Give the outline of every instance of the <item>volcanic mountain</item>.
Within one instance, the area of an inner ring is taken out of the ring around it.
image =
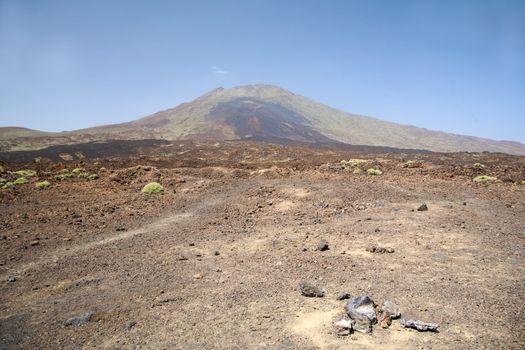
[[[462,151],[480,151],[502,152],[512,154],[525,154],[525,144],[509,141],[497,141],[470,136],[458,135],[398,124],[364,116],[347,113],[327,106],[277,87],[268,85],[249,85],[228,89],[220,88],[213,90],[189,103],[184,103],[176,107],[131,122],[58,133],[47,133],[18,128],[0,128],[0,150],[15,150],[40,148],[52,145],[77,143],[115,139],[214,140],[252,140],[288,142],[329,143],[341,143],[357,145],[382,146],[447,152]]]

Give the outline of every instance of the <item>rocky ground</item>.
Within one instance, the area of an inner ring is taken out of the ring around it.
[[[58,348],[187,349],[333,349],[345,348],[440,349],[521,349],[525,347],[525,249],[525,158],[494,154],[359,153],[354,150],[252,143],[160,145],[128,156],[90,158],[76,155],[60,161],[40,159],[30,165],[4,161],[1,177],[14,182],[16,170],[33,169],[37,176],[27,176],[29,183],[0,190],[0,349]],[[398,304],[402,314],[415,314],[420,320],[439,324],[439,332],[423,332],[403,327],[397,319],[387,329],[374,324],[372,334],[354,333],[339,337],[334,323],[346,317],[346,300],[336,300],[343,291],[351,297],[368,295],[377,305],[388,299]],[[305,297],[301,292],[302,281],[324,290],[324,297]],[[165,189],[161,194],[141,194],[141,188],[150,181],[159,181]],[[340,159],[368,159],[362,164],[340,166]],[[57,179],[66,169],[82,168],[74,176]],[[472,179],[483,174],[498,180],[476,182]],[[380,169],[383,175],[367,175],[368,168]],[[47,180],[51,186],[38,189],[35,183]],[[417,211],[425,203],[428,210]],[[100,178],[87,180],[94,173]]]

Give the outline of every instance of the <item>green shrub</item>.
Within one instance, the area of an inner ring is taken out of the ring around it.
[[[341,160],[340,163],[341,166],[344,170],[346,167],[349,163],[349,162],[345,160]]]
[[[86,172],[85,171],[85,169],[83,168],[76,168],[72,170],[72,173],[77,174]]]
[[[70,169],[63,169],[60,171],[62,174],[66,174],[70,173],[69,170]]]
[[[350,162],[351,166],[354,167],[359,166],[361,164],[369,162],[367,161],[369,160],[361,159],[351,159]]]
[[[144,186],[142,190],[141,191],[142,193],[146,193],[150,194],[159,193],[163,191],[163,186],[156,182],[151,182]]]
[[[92,174],[88,176],[87,179],[91,181],[94,180],[99,179],[99,175],[97,174]]]
[[[78,173],[77,177],[80,178],[88,178],[90,174],[86,172],[81,172],[79,173]]]
[[[46,188],[50,186],[50,182],[46,181],[42,181],[40,182],[36,182],[35,186],[40,189]]]
[[[5,168],[2,166],[0,166],[0,173],[4,173],[5,172]]]
[[[477,176],[472,180],[475,182],[481,182],[494,181],[498,180],[497,177],[490,176],[484,175],[479,175],[481,176]]]
[[[525,185],[525,179],[521,181],[521,185]]]
[[[23,177],[32,177],[37,176],[37,172],[33,170],[20,170],[18,171],[13,172],[10,174],[17,175]]]
[[[7,182],[1,187],[4,189],[11,188],[15,187],[14,183],[12,182]]]
[[[370,175],[382,175],[382,171],[380,169],[370,168],[368,169],[367,170],[367,174]]]
[[[14,185],[18,185],[27,184],[29,181],[24,177],[19,177],[21,178],[17,178],[13,183]]]
[[[0,185],[3,184],[4,184],[8,181],[6,179],[2,178],[0,178]]]
[[[485,168],[485,165],[484,165],[480,163],[474,163],[473,166],[473,168],[477,169],[481,169]]]
[[[361,174],[362,172],[362,170],[358,168],[356,168],[353,170],[353,174],[354,174],[358,175],[356,174]]]
[[[66,179],[67,178],[71,178],[75,175],[72,173],[67,172],[69,173],[58,174],[60,175],[55,175],[54,178],[57,181],[61,181]]]

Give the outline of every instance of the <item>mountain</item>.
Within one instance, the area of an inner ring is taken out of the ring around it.
[[[270,141],[293,141],[315,143],[340,142],[350,144],[395,147],[447,152],[462,151],[480,151],[502,152],[512,154],[525,154],[525,144],[509,141],[497,141],[470,136],[458,135],[393,123],[369,117],[351,114],[326,106],[304,97],[274,86],[266,85],[249,85],[228,89],[220,88],[213,90],[189,103],[184,103],[176,107],[130,122],[84,129],[68,132],[39,134],[35,131],[28,132],[17,138],[3,136],[13,134],[0,129],[0,149],[9,150],[39,148],[57,144],[66,144],[113,139],[216,140],[240,140],[244,139]]]

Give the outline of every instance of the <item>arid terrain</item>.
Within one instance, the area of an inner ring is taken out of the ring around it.
[[[27,176],[28,183],[0,189],[0,349],[66,349],[89,348],[132,349],[521,349],[525,348],[525,158],[497,153],[442,153],[394,152],[381,148],[292,145],[248,141],[208,142],[175,141],[127,143],[114,141],[100,149],[92,144],[32,152],[8,153],[0,155],[1,177],[14,182],[18,170],[36,170],[36,176]],[[396,302],[403,313],[417,313],[422,321],[439,323],[439,332],[422,332],[402,327],[397,319],[386,330],[375,325],[371,334],[335,335],[334,323],[343,317],[346,300],[336,300],[343,291],[353,296],[368,295],[378,304],[388,299]],[[301,295],[298,285],[304,280],[327,290],[323,298],[309,298]],[[140,193],[143,186],[152,181],[160,182],[165,191],[157,194]],[[369,252],[370,245],[392,248],[390,253]],[[320,240],[327,241],[328,250],[317,250]],[[382,170],[382,175],[367,174],[369,168]],[[37,188],[35,183],[47,180],[50,186]],[[494,177],[486,181],[472,181],[482,175]],[[341,165],[340,160],[366,160]],[[429,210],[416,210],[425,202]]]

